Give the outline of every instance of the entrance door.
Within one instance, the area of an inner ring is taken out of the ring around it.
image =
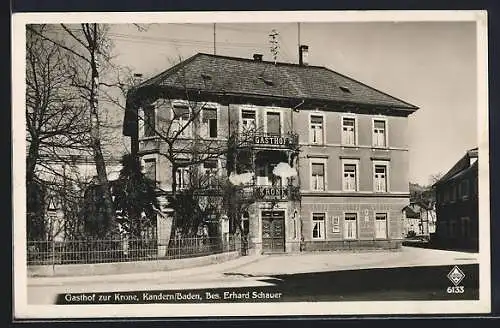
[[[284,211],[262,211],[262,236],[263,252],[269,253],[284,252],[285,250],[285,246],[284,239],[285,235],[284,230]]]

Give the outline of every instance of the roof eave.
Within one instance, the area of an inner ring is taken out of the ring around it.
[[[279,96],[270,94],[248,93],[242,92],[235,92],[233,91],[229,92],[222,90],[206,90],[195,88],[189,88],[170,86],[154,85],[150,84],[148,85],[139,86],[130,91],[131,92],[130,96],[134,96],[141,93],[140,91],[149,88],[156,87],[162,90],[172,90],[178,92],[201,92],[202,94],[218,96],[225,96],[246,97],[251,98],[274,99],[284,101],[303,101],[328,104],[340,104],[356,106],[363,106],[375,108],[379,107],[404,112],[409,115],[420,108],[413,105],[406,107],[380,103],[371,103],[359,101],[352,101],[341,99],[330,99],[306,97],[302,96],[290,97]]]

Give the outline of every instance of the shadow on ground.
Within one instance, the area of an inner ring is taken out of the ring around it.
[[[479,300],[479,264],[468,264],[459,266],[465,275],[459,285],[464,287],[462,293],[448,293],[447,288],[455,285],[446,277],[454,266],[436,266],[385,268],[339,271],[276,275],[257,277],[253,275],[227,272],[226,276],[239,276],[243,279],[249,279],[265,282],[266,286],[250,287],[237,287],[178,290],[118,291],[111,293],[93,293],[93,299],[78,299],[78,304],[96,304],[94,303],[109,304],[124,303],[128,304],[153,303],[198,303],[245,302],[303,302],[332,301],[394,301],[439,300]],[[68,295],[59,294],[55,304],[69,304]],[[102,302],[101,299],[104,294],[109,295]]]
[[[459,285],[464,286],[464,293],[458,294],[447,294],[447,287],[455,285],[446,277],[454,266],[432,266],[418,267],[384,268],[356,270],[278,275],[262,280],[274,284],[278,290],[282,291],[285,298],[291,297],[295,300],[309,301],[360,300],[387,301],[392,300],[479,300],[479,264],[469,264],[459,266],[466,276]]]
[[[429,242],[425,241],[415,240],[405,240],[402,245],[408,247],[412,247],[430,249],[441,250],[450,251],[454,251],[470,253],[477,253],[478,249],[477,248],[453,247],[452,246]]]

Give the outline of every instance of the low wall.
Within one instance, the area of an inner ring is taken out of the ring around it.
[[[195,267],[224,262],[230,260],[235,259],[240,256],[238,251],[230,252],[199,257],[192,258],[165,260],[158,260],[127,262],[120,262],[93,264],[81,264],[49,265],[33,265],[27,267],[28,277],[58,276],[80,276],[101,275],[114,274],[135,273],[159,271],[167,271]]]
[[[398,240],[356,240],[352,241],[304,241],[304,251],[342,251],[351,250],[355,251],[372,250],[400,250],[402,245],[402,241]]]

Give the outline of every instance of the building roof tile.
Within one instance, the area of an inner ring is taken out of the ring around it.
[[[324,67],[272,62],[199,53],[138,85],[136,89],[151,86],[204,90],[208,92],[222,92],[253,96],[268,96],[286,98],[319,100],[324,101],[333,101],[380,106],[386,106],[414,112],[418,107],[373,88],[351,78]]]

